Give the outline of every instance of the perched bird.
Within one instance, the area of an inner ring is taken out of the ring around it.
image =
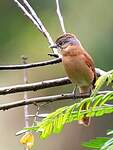
[[[57,48],[62,56],[62,62],[64,66],[66,72],[68,76],[72,83],[78,86],[80,94],[88,93],[92,93],[91,92],[94,87],[94,84],[96,80],[96,76],[94,64],[93,60],[86,50],[83,48],[80,42],[75,35],[68,33],[65,34],[60,36],[56,41],[56,45],[52,46],[52,48]],[[90,122],[90,118],[85,116],[78,122],[81,124],[88,126]],[[86,104],[84,104],[82,108],[84,111],[86,108]]]

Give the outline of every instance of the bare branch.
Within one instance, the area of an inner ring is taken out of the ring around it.
[[[40,103],[49,102],[58,101],[59,99],[59,101],[63,99],[66,99],[73,98],[73,94],[71,93],[67,94],[57,95],[51,96],[41,97],[28,99],[27,101],[22,100],[18,100],[18,101],[5,104],[1,104],[0,106],[0,110],[7,110],[13,108],[22,106],[31,104]]]
[[[43,31],[42,27],[43,25],[40,19],[37,15],[33,9],[27,1],[28,0],[23,0],[24,3],[27,8],[32,16],[36,21],[39,26],[39,27],[41,31],[42,33]]]
[[[56,0],[57,11],[57,15],[58,15],[61,27],[64,34],[66,33],[65,26],[64,27],[63,15],[62,17],[59,4],[59,0]]]
[[[43,81],[35,83],[25,84],[17,85],[6,87],[0,88],[0,95],[4,95],[14,93],[28,91],[35,91],[41,89],[43,89],[51,87],[60,86],[62,85],[71,83],[69,79],[67,78],[69,77],[64,77],[66,78],[62,78],[50,80]]]
[[[24,117],[25,123],[25,127],[29,127],[29,116],[28,118],[29,112],[28,105],[25,105],[24,108]],[[24,83],[27,84],[28,82],[28,73],[27,69],[24,69]],[[25,91],[24,94],[24,101],[27,101],[28,97],[27,91]],[[23,56],[22,58],[23,60],[23,64],[26,64],[27,62],[27,58]],[[27,150],[27,149],[26,148],[26,150]]]
[[[25,7],[24,9],[24,7],[18,0],[14,0],[15,3],[17,3],[18,7],[22,8],[21,9],[25,14],[36,26],[40,32],[42,32],[40,27],[37,23],[35,19],[33,17],[26,9]]]
[[[5,104],[1,104],[0,106],[0,110],[7,110],[13,108],[19,107],[21,106],[33,104],[38,103],[52,102],[64,100],[68,99],[72,99],[73,101],[73,97],[75,99],[83,98],[86,98],[90,96],[89,94],[79,95],[81,94],[74,96],[74,94],[72,93],[68,93],[66,94],[57,95],[49,96],[41,97],[28,99],[27,101],[23,100],[18,100],[18,101]],[[109,91],[101,91],[97,94],[106,94],[107,92],[111,92]]]
[[[71,83],[71,82],[68,77],[65,77],[63,78],[48,80],[43,81],[34,83],[26,84],[16,85],[5,87],[0,88],[0,95],[4,95],[14,93],[28,91],[34,91],[47,88],[58,86],[69,84]],[[99,73],[100,69],[97,68],[96,71],[97,71],[97,75],[100,76],[106,73],[105,72],[105,71],[100,70],[102,71],[100,72]]]
[[[62,61],[61,58],[57,58],[55,59],[54,59],[46,61],[34,63],[29,64],[15,65],[2,65],[0,66],[0,70],[15,70],[26,69],[31,68],[44,66],[49,65],[60,63]],[[106,73],[105,71],[98,68],[96,68],[96,73],[98,77]],[[51,53],[48,55],[56,57],[56,55],[55,54],[51,54]]]
[[[27,1],[28,0],[23,0],[23,4],[24,3],[26,7],[23,6],[18,0],[14,0],[15,4],[16,2],[17,4],[29,19],[35,24],[38,29],[44,36],[44,38],[45,36],[48,41],[49,45],[54,45],[54,43],[50,35],[46,29],[44,25],[33,9]],[[53,51],[54,53],[59,55],[57,49],[55,48],[53,48]]]
[[[46,61],[34,63],[29,64],[15,65],[2,65],[0,66],[0,70],[17,70],[30,68],[43,66],[55,64],[61,62],[61,58],[57,58],[55,59],[54,59]]]

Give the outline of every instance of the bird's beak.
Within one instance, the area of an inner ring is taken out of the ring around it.
[[[56,45],[51,45],[50,48],[57,48],[59,47],[55,44]]]

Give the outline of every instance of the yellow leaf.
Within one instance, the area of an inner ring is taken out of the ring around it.
[[[34,137],[32,133],[26,133],[20,140],[21,145],[22,144],[26,144],[26,147],[30,150],[34,144]]]

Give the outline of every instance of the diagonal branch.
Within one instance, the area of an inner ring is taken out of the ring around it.
[[[74,99],[85,98],[86,98],[90,96],[89,94],[79,95],[81,94],[74,96],[74,94],[72,93],[69,93],[65,94],[58,95],[48,96],[35,98],[27,99],[27,101],[23,100],[18,100],[18,101],[5,104],[1,104],[0,106],[0,110],[7,110],[9,109],[18,107],[26,105],[34,104],[39,103],[52,102],[64,100],[68,99],[72,99],[72,101],[74,97]],[[97,93],[100,94],[106,94],[107,92],[111,92],[109,91],[101,91]]]
[[[65,26],[64,27],[63,15],[62,17],[59,4],[59,0],[56,0],[57,11],[57,15],[58,15],[61,27],[64,34],[66,33]]]
[[[21,1],[25,4],[20,3],[18,0],[14,0],[14,1],[18,6],[25,14],[34,24],[35,26],[36,24],[36,26],[40,32],[44,35],[44,38],[45,36],[47,40],[49,44],[50,45],[54,45],[54,43],[50,35],[42,22],[38,16],[30,5],[27,1],[28,0],[23,0]],[[55,48],[53,48],[53,51],[54,53],[59,55],[57,49]]]

